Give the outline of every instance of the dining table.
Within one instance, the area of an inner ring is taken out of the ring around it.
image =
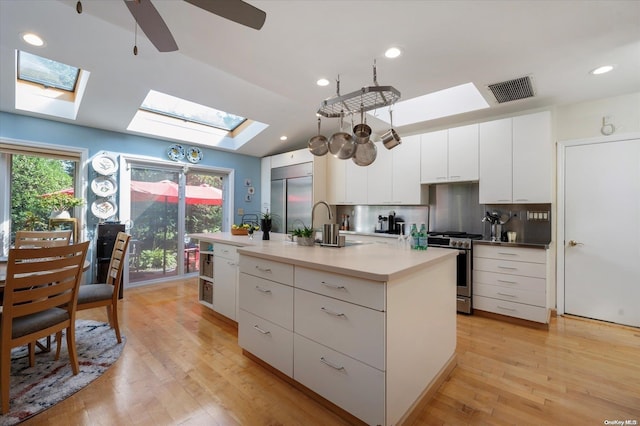
[[[0,292],[2,292],[4,288],[6,279],[7,259],[0,259]],[[91,266],[91,261],[87,259],[85,259],[83,266],[83,271],[87,271]]]

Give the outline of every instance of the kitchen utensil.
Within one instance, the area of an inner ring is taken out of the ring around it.
[[[337,244],[338,238],[338,224],[323,224],[322,244],[330,244],[334,245]]]
[[[386,133],[382,135],[382,142],[384,146],[388,149],[392,149],[393,148],[401,143],[401,139],[397,133],[393,128],[392,110],[389,110],[390,118],[390,123],[391,127]]]
[[[353,131],[355,142],[358,144],[365,144],[369,142],[372,131],[371,127],[367,125],[364,116],[363,104],[361,104],[361,123],[353,127]]]
[[[340,131],[333,134],[329,140],[329,151],[333,155],[340,159],[348,159],[352,157],[356,150],[356,144],[351,135],[343,131],[343,115],[340,118]]]
[[[356,144],[356,149],[354,154],[352,160],[356,165],[361,166],[367,166],[373,163],[377,156],[377,149],[374,143],[370,139],[367,143],[361,144]]]
[[[311,153],[316,156],[322,156],[326,154],[329,150],[327,138],[321,134],[321,120],[322,119],[318,118],[318,134],[310,138],[308,144],[308,148]]]

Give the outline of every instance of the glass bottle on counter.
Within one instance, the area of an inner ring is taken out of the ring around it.
[[[422,250],[427,250],[428,246],[428,235],[425,224],[423,223],[422,223],[420,228],[419,235],[419,249]]]
[[[411,227],[410,233],[411,243],[411,248],[414,249],[419,249],[419,245],[418,247],[419,242],[418,231],[417,227],[415,223],[413,223]]]

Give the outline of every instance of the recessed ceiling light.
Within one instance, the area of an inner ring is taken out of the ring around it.
[[[33,33],[26,33],[22,35],[23,40],[29,44],[38,47],[44,46],[44,42],[42,38],[37,35]]]
[[[315,83],[319,86],[326,86],[330,84],[329,80],[324,78],[320,78],[322,79],[317,80],[317,83]]]
[[[385,53],[385,57],[390,58],[396,58],[402,54],[400,53],[402,53],[400,49],[396,47],[390,47],[392,48],[387,49]]]
[[[288,139],[286,135],[285,137],[284,135],[279,138],[281,139],[279,140],[284,141]]]
[[[606,65],[597,68],[589,72],[594,75],[598,75],[610,72],[614,67],[611,65]]]

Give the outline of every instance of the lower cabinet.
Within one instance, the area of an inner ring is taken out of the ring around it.
[[[549,323],[549,307],[548,298],[549,294],[547,274],[547,250],[540,248],[526,248],[503,246],[474,245],[473,254],[473,309],[491,312],[541,323]]]
[[[294,337],[294,378],[305,386],[369,424],[383,424],[382,420],[385,416],[385,372],[377,369],[296,333]]]
[[[237,298],[238,276],[238,254],[235,246],[216,243],[214,246],[214,272],[213,295],[213,310],[237,322]]]

